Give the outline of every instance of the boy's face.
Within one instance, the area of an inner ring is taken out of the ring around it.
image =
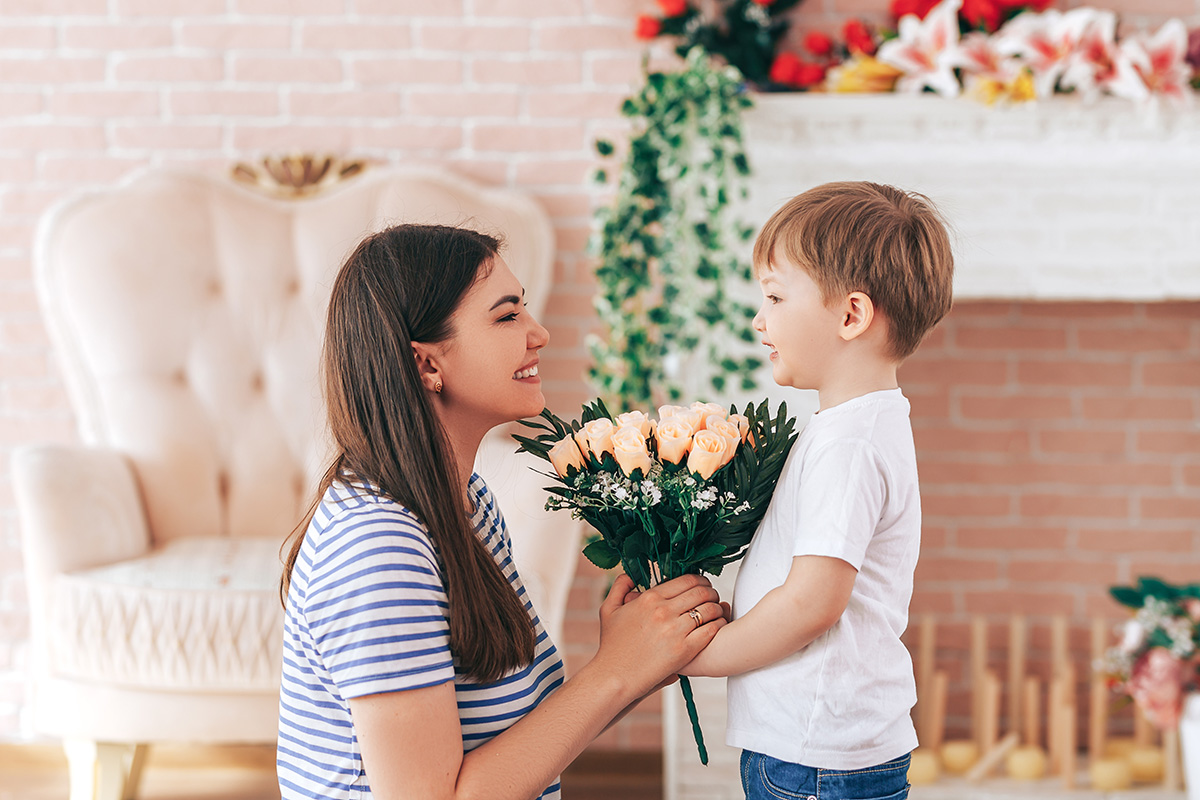
[[[820,389],[833,364],[835,354],[844,343],[839,336],[840,313],[823,302],[819,288],[804,270],[789,261],[777,249],[772,258],[771,265],[760,272],[759,280],[763,295],[763,303],[753,321],[753,327],[763,335],[763,343],[771,349],[770,359],[774,379],[778,384],[803,389]]]

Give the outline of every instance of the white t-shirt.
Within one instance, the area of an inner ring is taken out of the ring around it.
[[[806,766],[830,769],[860,769],[887,762],[912,750],[918,743],[909,712],[917,699],[911,657],[899,638],[905,629],[920,541],[921,517],[917,470],[907,399],[896,389],[867,394],[817,413],[804,428],[787,460],[768,510],[740,566],[733,599],[734,619],[745,614],[769,591],[783,584],[795,556],[817,555],[840,558],[859,570],[848,605],[836,625],[801,650],[775,663],[728,679],[728,744]]]

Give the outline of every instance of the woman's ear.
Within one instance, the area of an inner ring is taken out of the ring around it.
[[[442,375],[439,370],[436,352],[430,345],[422,342],[412,342],[413,355],[421,381],[428,392],[441,393],[444,385]]]
[[[875,316],[875,312],[873,303],[869,296],[863,292],[855,291],[847,295],[843,301],[841,309],[841,316],[838,333],[844,341],[850,341],[865,333],[870,328]]]

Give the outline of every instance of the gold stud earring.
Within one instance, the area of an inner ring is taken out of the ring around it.
[[[441,393],[442,391],[443,385],[441,381],[437,381],[434,386],[435,393]]]

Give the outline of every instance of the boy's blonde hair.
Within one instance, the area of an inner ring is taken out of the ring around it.
[[[815,187],[791,199],[766,222],[754,245],[753,260],[756,273],[777,268],[774,260],[779,254],[805,271],[817,285],[826,303],[856,291],[866,293],[889,322],[890,356],[899,361],[914,353],[926,333],[951,310],[953,257],[945,223],[929,199],[923,195],[869,182],[834,182]]]

